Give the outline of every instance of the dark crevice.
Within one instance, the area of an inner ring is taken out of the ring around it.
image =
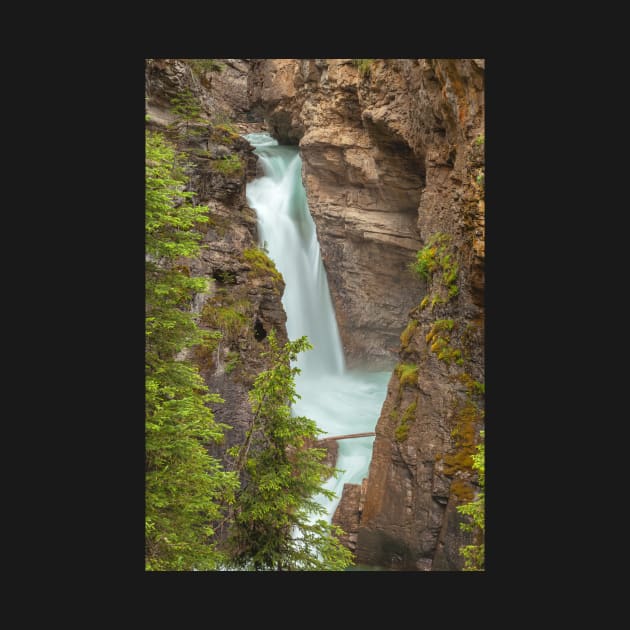
[[[264,327],[262,322],[257,318],[254,327],[254,336],[256,340],[260,342],[266,338],[267,332]]]
[[[404,211],[408,208],[416,212],[419,204],[422,191],[426,185],[426,174],[425,155],[414,152],[405,140],[394,130],[387,126],[386,122],[379,120],[374,120],[371,116],[364,114],[362,119],[364,126],[375,146],[374,159],[378,171],[384,199],[392,210]],[[400,181],[400,173],[405,173],[405,181]]]

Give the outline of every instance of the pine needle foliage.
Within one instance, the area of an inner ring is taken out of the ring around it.
[[[249,394],[254,418],[243,445],[232,450],[237,470],[244,472],[242,489],[239,495],[230,540],[232,563],[235,567],[248,570],[342,570],[352,563],[352,553],[341,545],[336,536],[342,534],[340,529],[317,517],[325,512],[315,498],[318,493],[333,499],[334,493],[322,487],[331,470],[324,464],[325,451],[311,446],[321,432],[312,419],[292,414],[291,406],[299,397],[295,390],[294,377],[301,371],[293,365],[299,353],[312,347],[305,336],[280,347],[274,329],[268,336],[270,369],[259,373]]]
[[[146,137],[145,302],[145,371],[146,385],[145,408],[145,570],[200,570],[217,568],[224,558],[215,546],[213,524],[221,515],[221,503],[231,501],[237,482],[235,473],[226,473],[217,460],[209,456],[203,444],[221,440],[226,426],[216,423],[209,404],[222,401],[216,394],[210,394],[194,364],[175,358],[178,353],[202,339],[188,308],[194,292],[206,288],[203,279],[190,277],[181,259],[198,254],[200,234],[194,230],[195,225],[207,221],[207,208],[191,204],[192,193],[184,191],[186,181],[179,168],[176,153],[161,134],[148,132]]]
[[[476,544],[460,546],[459,553],[465,559],[464,571],[484,571],[485,558],[485,442],[481,442],[477,447],[477,453],[472,456],[473,463],[472,467],[478,471],[480,491],[475,499],[457,508],[460,513],[468,517],[468,522],[459,524],[462,530],[472,532],[476,540]],[[483,430],[480,437],[484,438]]]

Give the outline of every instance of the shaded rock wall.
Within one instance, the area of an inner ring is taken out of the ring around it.
[[[404,570],[459,570],[463,566],[458,547],[470,541],[460,530],[456,506],[474,497],[478,489],[471,459],[483,425],[484,333],[484,60],[433,59],[375,60],[364,74],[348,59],[254,60],[249,78],[249,100],[264,111],[265,122],[280,142],[299,144],[309,205],[315,221],[348,362],[383,366],[398,361],[379,420],[363,510],[359,510],[356,490],[345,493],[338,510],[343,522],[359,519],[356,553],[359,563]],[[416,251],[426,245],[434,263],[429,279],[419,279],[407,271]]]
[[[472,542],[469,534],[462,533],[456,506],[474,497],[478,491],[471,458],[484,423],[484,352],[483,265],[484,259],[483,62],[479,60],[424,60],[418,66],[420,85],[419,100],[415,122],[419,140],[426,148],[426,184],[418,210],[418,227],[423,243],[438,242],[434,256],[436,267],[427,286],[425,298],[410,311],[408,325],[400,340],[399,365],[392,377],[377,428],[367,493],[357,545],[358,561],[406,570],[461,570],[463,562],[458,552],[460,545]],[[447,277],[452,259],[458,266],[454,281]]]
[[[245,258],[244,252],[256,246],[255,214],[245,203],[244,183],[255,174],[255,159],[248,144],[221,124],[229,117],[240,132],[262,117],[279,141],[299,144],[303,159],[303,175],[322,250],[348,363],[385,367],[397,363],[376,429],[373,457],[364,493],[348,487],[334,520],[347,525],[347,543],[362,564],[402,570],[460,570],[463,564],[457,548],[469,541],[460,530],[456,506],[475,496],[478,488],[470,457],[484,425],[483,401],[484,363],[484,219],[483,60],[375,60],[364,75],[348,59],[316,60],[230,60],[222,76],[198,77],[179,60],[149,60],[146,73],[148,124],[177,136],[181,130],[170,109],[170,98],[183,87],[190,88],[204,108],[205,122],[194,124],[197,133],[179,142],[191,157],[190,173],[198,203],[207,204],[212,221],[204,235],[206,248],[197,260],[187,262],[190,273],[214,279],[208,294],[196,296],[192,306],[205,328],[224,331],[222,342],[192,351],[212,392],[217,390],[227,402],[216,406],[216,418],[234,427],[217,454],[241,439],[250,419],[247,391],[256,373],[265,367],[260,355],[266,333],[274,326],[286,340],[282,303],[283,280]],[[419,279],[407,270],[418,248],[431,245],[436,266],[428,279]],[[240,314],[234,327],[209,316],[206,304]],[[236,154],[244,168],[228,173],[220,168],[223,160]]]
[[[413,147],[401,133],[402,121],[409,116],[410,103],[402,75],[388,87],[387,103],[362,87],[362,81],[350,60],[254,60],[249,85],[251,103],[264,109],[266,124],[281,143],[298,143],[303,161],[303,177],[310,209],[317,226],[323,261],[326,268],[348,365],[367,364],[375,368],[392,367],[399,335],[404,326],[406,314],[413,304],[420,283],[406,269],[420,243],[416,223],[418,206],[424,182],[424,158],[421,146]]]
[[[145,71],[148,121],[147,128],[161,131],[185,153],[188,164],[186,171],[191,181],[190,189],[196,193],[195,202],[208,207],[209,223],[203,227],[203,243],[199,257],[183,261],[187,274],[206,277],[210,282],[209,292],[196,295],[191,308],[197,315],[200,328],[221,332],[222,338],[192,348],[186,355],[197,363],[210,391],[219,393],[225,402],[213,406],[217,420],[230,426],[223,444],[207,446],[214,455],[225,460],[225,449],[242,441],[252,417],[248,400],[248,392],[256,375],[268,367],[261,354],[266,348],[265,337],[274,328],[281,343],[286,341],[286,315],[281,303],[284,284],[282,277],[269,271],[264,265],[246,257],[246,252],[256,250],[257,236],[255,212],[246,205],[245,183],[255,175],[256,160],[251,145],[236,133],[245,129],[247,123],[246,78],[248,64],[242,60],[216,60],[225,64],[225,70],[200,76],[180,59],[154,59],[147,62]],[[186,89],[193,94],[202,111],[202,120],[185,126],[173,115],[171,99]],[[226,168],[226,159],[241,164],[240,168]]]
[[[171,99],[185,90],[190,90],[201,107],[205,116],[214,123],[220,123],[229,120],[236,123],[248,121],[250,112],[247,93],[247,78],[250,67],[249,61],[242,59],[225,59],[215,60],[221,65],[222,70],[193,70],[190,64],[182,59],[148,59],[145,68],[145,95],[148,99],[147,110],[154,120],[163,120],[170,123],[173,119]]]
[[[340,527],[344,532],[339,538],[342,543],[351,551],[355,554],[357,545],[358,533],[365,501],[367,488],[367,478],[364,478],[361,484],[354,484],[348,483],[344,484],[341,498],[332,519],[332,524]]]

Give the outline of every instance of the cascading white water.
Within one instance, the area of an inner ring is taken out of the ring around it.
[[[344,356],[326,276],[320,254],[315,225],[309,211],[301,176],[301,161],[297,147],[281,146],[267,134],[255,133],[244,136],[254,147],[264,174],[247,185],[247,202],[257,213],[260,242],[266,249],[284,278],[286,287],[282,301],[287,315],[287,330],[290,340],[306,335],[313,346],[313,350],[300,354],[296,365],[303,371],[296,377],[296,388],[301,397],[293,406],[294,413],[312,418],[327,435],[341,435],[373,431],[385,396],[390,373],[345,369]],[[333,515],[345,483],[359,483],[367,475],[374,437],[339,440],[337,467],[346,471],[327,482],[326,487],[334,491],[337,498],[332,502],[320,496],[319,501],[326,509],[329,523]]]

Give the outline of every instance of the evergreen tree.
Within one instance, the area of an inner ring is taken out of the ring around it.
[[[224,426],[216,423],[208,403],[222,401],[217,395],[209,393],[195,366],[175,357],[185,348],[199,341],[201,334],[188,310],[193,293],[205,289],[205,280],[190,277],[181,259],[198,254],[200,234],[194,230],[195,224],[207,222],[206,209],[188,202],[194,193],[184,192],[185,178],[177,172],[177,159],[174,151],[159,133],[148,133],[146,139],[146,276],[145,281],[146,337],[145,356],[146,362],[145,475],[145,565],[147,570],[173,570],[214,569],[223,558],[215,548],[212,522],[220,518],[220,500],[229,502],[237,483],[235,474],[223,471],[219,462],[208,455],[203,443],[222,440]]]
[[[469,517],[469,522],[460,524],[461,530],[472,532],[476,540],[476,544],[461,546],[459,551],[465,561],[464,571],[484,571],[485,556],[485,442],[481,442],[477,447],[477,453],[472,456],[473,466],[478,472],[481,490],[474,500],[457,508],[460,513]],[[481,438],[484,439],[484,431],[481,431]]]
[[[309,447],[321,432],[314,421],[302,416],[292,416],[290,406],[299,397],[295,391],[294,376],[301,370],[291,365],[300,352],[312,348],[306,337],[287,342],[283,348],[279,347],[274,330],[268,336],[271,368],[259,374],[250,393],[250,400],[254,417],[244,444],[231,450],[231,454],[236,457],[236,470],[244,472],[229,539],[229,547],[233,565],[238,568],[258,570],[340,570],[351,564],[352,554],[334,536],[342,531],[321,519],[311,522],[326,511],[313,498],[319,493],[333,499],[334,493],[322,488],[325,479],[331,471],[323,462],[325,450]]]
[[[204,121],[201,115],[202,111],[199,102],[193,93],[188,89],[184,89],[171,98],[172,110],[176,117],[178,123],[184,123],[184,130],[179,132],[181,139],[185,139],[194,132],[190,128],[191,123],[203,123]],[[197,131],[194,133],[201,133],[201,131]]]
[[[225,69],[225,65],[215,59],[182,59],[186,62],[196,75],[203,75],[208,72],[215,72],[220,73]]]

